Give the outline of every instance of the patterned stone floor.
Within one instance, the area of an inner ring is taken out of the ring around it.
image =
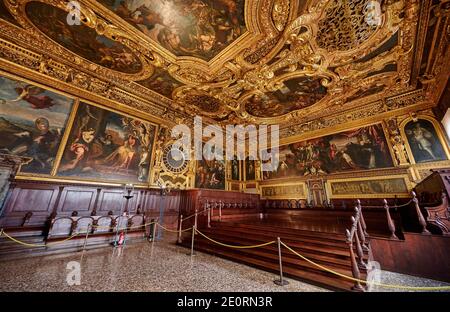
[[[289,285],[283,287],[277,286],[273,283],[276,275],[202,253],[197,253],[193,258],[187,255],[189,250],[173,244],[173,237],[168,237],[162,242],[158,242],[153,245],[147,242],[140,242],[128,245],[122,248],[104,248],[85,252],[82,258],[82,252],[31,258],[0,262],[0,291],[160,291],[164,292],[219,291],[230,292],[234,291],[295,292],[321,292],[327,290],[288,278]],[[381,282],[395,284],[421,286],[440,286],[444,283],[388,272],[381,271]],[[80,285],[70,286],[66,280],[73,281],[73,268],[71,261],[80,263],[81,273]],[[373,288],[377,291],[403,291],[396,289],[389,289]]]

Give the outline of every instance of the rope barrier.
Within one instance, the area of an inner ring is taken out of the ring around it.
[[[46,247],[48,246],[60,244],[72,239],[76,236],[80,234],[81,233],[76,233],[69,237],[63,240],[55,242],[51,242],[46,244],[32,244],[21,241],[13,237],[8,234],[3,230],[1,232],[2,236],[3,235],[12,241],[13,241],[21,245],[29,247]]]
[[[211,208],[207,208],[199,212],[193,213],[195,214],[191,214],[191,215],[184,218],[183,217],[183,221],[185,221],[195,216],[196,215],[198,215],[207,211],[209,211],[207,210]]]
[[[395,208],[400,208],[410,205],[413,201],[413,199],[412,199],[407,202],[407,203],[399,205],[389,206],[390,209]],[[383,206],[371,206],[365,205],[361,207],[364,208],[379,208],[381,209],[385,207]]]
[[[358,279],[335,271],[317,263],[311,260],[297,252],[283,242],[281,240],[281,245],[282,245],[291,252],[309,263],[325,271],[337,276],[356,282],[393,289],[418,290],[431,291],[450,290],[450,286],[424,287],[407,286],[386,284]],[[55,242],[51,242],[46,244],[32,244],[21,241],[11,236],[2,229],[0,231],[0,237],[3,235],[12,241],[28,247],[46,247],[50,245],[54,245],[63,243],[79,235],[81,233],[76,233],[69,237],[63,240]],[[225,247],[237,249],[250,249],[262,247],[276,243],[276,241],[272,241],[256,245],[242,246],[231,245],[219,242],[209,237],[195,228],[195,232],[199,234],[208,240],[214,243]],[[167,228],[156,222],[152,222],[147,224],[141,225],[138,227],[154,224],[169,232],[180,232],[177,230],[172,230]],[[192,230],[192,227],[181,231],[184,232]]]
[[[156,225],[169,232],[178,233],[179,233],[179,230],[175,230],[169,229],[165,227],[158,223]],[[186,232],[192,230],[192,227],[181,231],[182,232]]]
[[[276,243],[276,241],[272,241],[265,243],[257,245],[247,246],[238,246],[225,244],[214,240],[210,238],[201,232],[196,229],[197,234],[198,233],[207,239],[219,245],[231,248],[240,249],[250,249],[255,248],[262,247]]]
[[[283,242],[280,242],[283,246],[293,253],[309,263],[323,270],[346,279],[353,281],[382,287],[387,288],[396,289],[419,290],[450,290],[450,286],[428,287],[416,287],[412,286],[394,285],[380,283],[357,279],[335,271],[328,268],[322,265],[318,264],[302,255],[297,252]]]

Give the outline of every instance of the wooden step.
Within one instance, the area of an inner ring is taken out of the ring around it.
[[[287,226],[282,226],[266,220],[248,219],[241,220],[213,221],[210,228],[199,228],[200,232],[218,242],[230,245],[241,246],[259,245],[271,241],[276,241],[278,236],[288,246],[311,261],[343,275],[352,277],[351,259],[349,249],[344,233],[332,233],[324,231],[313,231]],[[194,249],[274,272],[278,272],[279,268],[278,248],[275,244],[249,249],[235,249],[217,244],[198,234],[194,239]],[[301,258],[282,246],[282,259],[284,272],[289,276],[328,288],[351,291],[354,285],[353,281],[347,279],[331,273]],[[184,234],[186,239],[182,240],[182,246],[190,247],[190,235]],[[365,279],[367,274],[365,269],[361,269],[361,279]],[[367,262],[370,252],[365,252],[362,259]]]
[[[256,245],[271,241],[278,239],[276,236],[270,236],[262,234],[257,234],[255,233],[251,235],[243,236],[242,233],[237,233],[232,231],[228,231],[212,229],[204,229],[200,231],[206,235],[214,239],[220,240],[221,239],[229,241],[233,241],[235,245]],[[330,254],[334,255],[338,257],[349,257],[349,249],[347,245],[339,246],[332,246],[322,245],[318,239],[316,244],[306,244],[300,240],[292,239],[284,237],[280,237],[282,240],[284,242],[293,248],[297,248],[300,250],[308,252],[308,251],[316,253]]]
[[[344,279],[326,272],[312,271],[307,271],[300,267],[284,266],[283,269],[284,275],[290,277],[333,290],[350,291],[354,283],[352,281]],[[195,246],[196,250],[212,254],[231,260],[242,263],[278,274],[279,272],[279,267],[278,262],[276,263],[262,259],[259,259],[236,251],[217,248],[209,244],[199,246]],[[274,279],[278,278],[275,274]]]
[[[310,235],[301,235],[287,231],[280,231],[274,228],[260,229],[253,229],[250,231],[246,228],[238,226],[222,225],[215,225],[215,224],[211,227],[216,231],[226,231],[238,233],[241,233],[247,236],[256,235],[261,235],[267,237],[271,239],[275,239],[278,237],[306,243],[304,244],[309,244],[325,246],[331,246],[347,248],[345,241],[333,239],[334,238],[321,238],[319,239]]]
[[[313,261],[323,265],[336,267],[337,268],[350,269],[350,262],[349,251],[346,255],[340,256],[331,253],[321,252],[317,252],[313,249],[307,249],[296,246],[291,242],[284,241],[289,247]],[[238,245],[249,246],[259,244],[263,242],[249,239],[245,239],[239,240],[239,244],[236,244],[236,237],[220,235],[219,237],[210,233],[207,236],[219,242],[231,245]],[[260,247],[253,249],[241,249],[244,250],[259,250],[275,255],[278,260],[278,249],[276,244],[271,245]],[[299,257],[288,250],[284,247],[282,247],[283,255],[291,259],[301,260]],[[206,240],[200,234],[195,239]]]
[[[237,227],[256,230],[261,230],[267,232],[284,233],[289,234],[293,234],[304,237],[321,238],[327,241],[332,241],[345,242],[345,237],[344,233],[340,234],[325,232],[304,230],[300,229],[286,227],[276,226],[272,224],[263,225],[259,224],[254,224],[246,222],[241,222],[237,223],[233,222],[211,222],[211,226],[217,226],[230,227],[232,228]]]

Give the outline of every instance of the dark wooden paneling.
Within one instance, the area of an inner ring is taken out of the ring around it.
[[[375,238],[371,238],[371,244],[374,260],[379,262],[382,270],[392,271],[417,276],[450,282],[450,237],[434,235],[425,235],[413,233],[404,233],[405,241],[398,241]]]
[[[48,217],[52,212],[55,206],[58,197],[59,189],[59,185],[50,185],[30,184],[20,185],[13,183],[10,193],[8,197],[3,215],[0,221],[0,225],[5,227],[16,226],[21,226],[27,213],[33,212],[27,224],[27,225],[36,226],[44,225]]]
[[[93,210],[97,194],[96,189],[91,187],[90,188],[75,186],[65,186],[62,191],[57,210],[57,214],[61,216],[70,216],[74,211],[78,211],[78,215],[90,215]]]
[[[47,226],[52,214],[58,216],[70,216],[76,211],[79,216],[88,216],[92,215],[105,216],[110,212],[116,216],[127,209],[130,214],[137,214],[138,207],[140,213],[156,217],[162,215],[164,224],[175,226],[178,218],[181,195],[180,191],[172,191],[163,198],[159,189],[136,189],[133,193],[134,197],[129,200],[128,205],[126,200],[123,196],[123,189],[119,187],[82,185],[64,183],[16,180],[12,185],[4,210],[0,219],[0,226],[11,227],[22,226],[25,216],[31,212],[32,216],[26,225],[41,226]]]

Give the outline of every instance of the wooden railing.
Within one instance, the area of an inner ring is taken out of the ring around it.
[[[351,228],[346,230],[346,237],[347,243],[349,247],[350,255],[351,262],[352,274],[355,279],[355,283],[352,289],[356,291],[365,291],[365,288],[361,284],[361,270],[367,271],[367,265],[365,262],[365,254],[369,253],[369,248],[368,235],[366,230],[366,226],[362,212],[361,204],[359,200],[357,200],[357,204],[355,207],[355,215],[351,217],[352,224]]]
[[[400,209],[404,209],[407,207],[411,207],[411,203],[414,207],[414,213],[417,219],[416,220],[419,227],[419,231],[423,234],[430,234],[427,228],[427,222],[421,210],[418,199],[415,192],[411,192],[412,198],[407,202],[401,205],[395,205],[389,206],[388,202],[385,198],[383,201],[384,206],[364,206],[364,208],[383,208],[385,211],[387,225],[390,233],[390,239],[397,240],[399,239],[396,233],[399,229],[396,226],[391,214],[392,209],[398,210]]]
[[[105,216],[59,217],[52,219],[47,238],[48,239],[56,237],[67,237],[72,235],[75,233],[104,234],[109,233],[114,233],[115,229],[122,230],[132,226],[136,230],[143,231],[145,228],[138,228],[146,223],[144,215],[136,215],[132,215],[112,216],[114,215]]]

